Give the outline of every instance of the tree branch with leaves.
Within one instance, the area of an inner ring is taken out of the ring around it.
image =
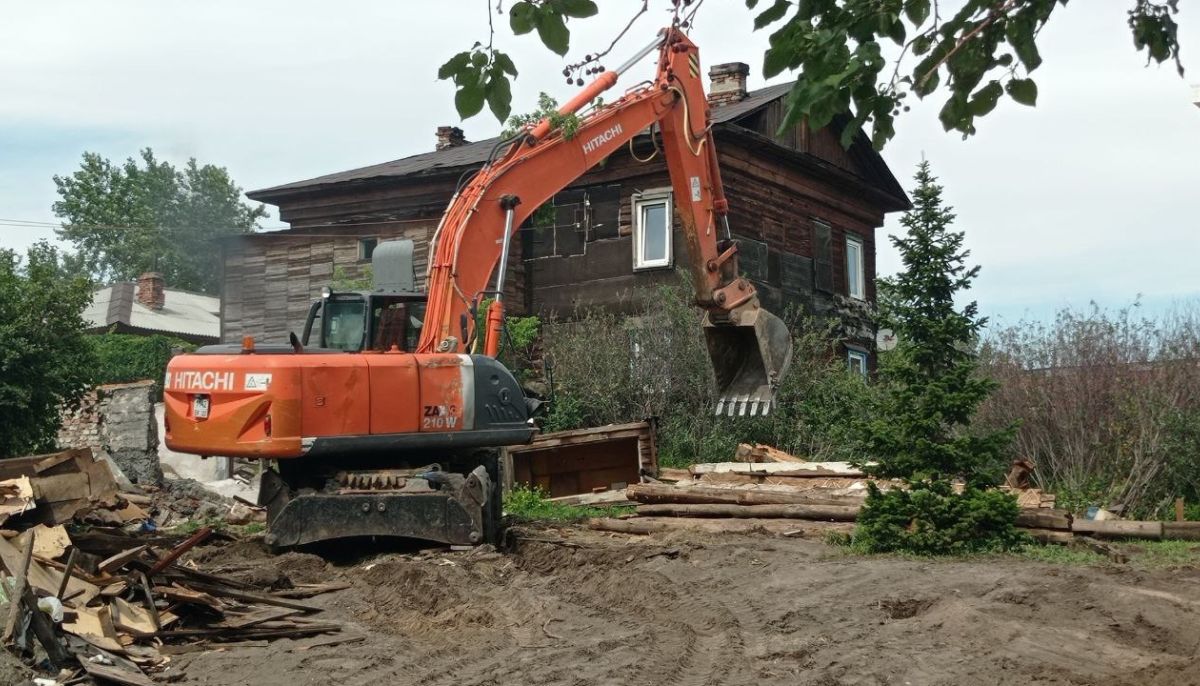
[[[823,127],[842,114],[851,117],[841,133],[845,147],[869,126],[872,143],[880,149],[894,136],[897,119],[909,109],[909,95],[921,99],[941,92],[945,99],[937,115],[945,130],[961,132],[965,138],[977,132],[976,122],[993,111],[1004,96],[1022,105],[1035,106],[1040,92],[1031,74],[1043,64],[1039,42],[1043,29],[1066,0],[775,0],[746,0],[747,11],[755,12],[754,30],[772,30],[762,64],[763,77],[771,78],[790,71],[798,77],[787,99],[787,114],[781,126],[784,130],[806,119],[813,128]],[[508,76],[516,77],[516,68],[506,55],[492,49],[492,33],[486,48],[479,44],[443,65],[438,78],[453,78],[458,88],[455,106],[464,119],[481,112],[485,98],[500,122],[509,115]],[[1126,15],[1135,50],[1145,53],[1147,64],[1172,62],[1182,76],[1177,22],[1178,0],[1135,0]],[[516,36],[536,31],[546,47],[561,56],[571,48],[567,19],[583,19],[597,13],[591,0],[522,0],[508,9],[510,27]],[[689,0],[660,0],[675,9],[674,20],[682,26],[693,20],[702,3]],[[563,75],[578,82],[579,72],[595,73],[597,55],[566,65]],[[890,42],[899,48],[891,59],[883,47]]]

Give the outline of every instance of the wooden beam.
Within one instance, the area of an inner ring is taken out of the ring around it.
[[[628,487],[625,492],[628,499],[644,504],[706,504],[761,505],[801,504],[814,505],[860,505],[865,496],[836,496],[827,494],[823,489],[794,489],[783,487],[743,487],[733,488],[708,485],[670,486],[659,484],[636,484]]]
[[[828,476],[859,477],[864,476],[863,472],[845,462],[776,463],[752,463],[724,462],[722,463],[705,463],[692,465],[689,469],[693,475],[718,474],[723,473],[805,477]]]
[[[1163,539],[1164,527],[1162,522],[1119,520],[1087,520],[1077,519],[1072,522],[1071,530],[1076,533],[1084,533],[1099,537]]]
[[[800,519],[824,521],[855,521],[861,506],[788,504],[782,505],[732,505],[710,504],[658,504],[656,505],[641,505],[636,509],[639,516],[715,517],[769,519]]]

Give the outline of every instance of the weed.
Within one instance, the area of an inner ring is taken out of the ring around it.
[[[577,521],[593,517],[604,517],[633,512],[633,508],[626,506],[600,507],[569,505],[549,500],[546,493],[539,488],[520,485],[513,488],[504,498],[504,512],[520,519],[533,520]]]

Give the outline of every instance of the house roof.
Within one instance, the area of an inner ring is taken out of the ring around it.
[[[174,289],[164,289],[164,307],[160,310],[153,310],[137,302],[135,295],[137,285],[132,282],[121,282],[96,290],[92,302],[82,313],[89,330],[104,330],[114,326],[152,333],[160,333],[192,339],[207,339],[218,340],[220,336],[220,298],[212,296]]]
[[[247,197],[259,201],[268,202],[299,192],[313,191],[338,184],[407,177],[432,176],[483,164],[490,156],[500,138],[494,137],[485,140],[419,154],[379,164],[344,171],[248,192]],[[858,141],[851,147],[850,155],[870,176],[869,181],[888,194],[897,196],[907,206],[907,199],[902,188],[865,136],[860,133]],[[712,108],[713,125],[731,124],[782,97],[790,91],[794,81],[752,91],[741,101]],[[838,133],[849,119],[844,117],[834,121],[833,126]]]

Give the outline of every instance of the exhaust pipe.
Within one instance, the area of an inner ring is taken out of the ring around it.
[[[703,322],[708,350],[715,374],[717,386],[716,414],[729,416],[766,415],[774,408],[775,392],[790,364],[793,347],[790,333],[782,320],[760,307],[755,299],[727,315],[714,317],[714,312],[707,313]]]

